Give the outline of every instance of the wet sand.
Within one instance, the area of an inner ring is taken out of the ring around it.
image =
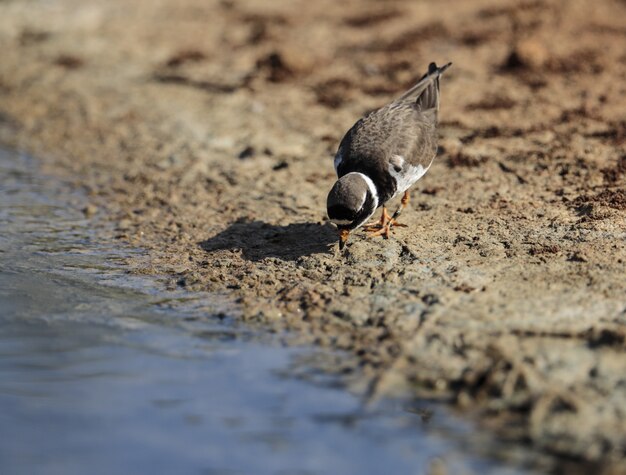
[[[89,193],[83,211],[105,230],[112,221],[119,241],[149,249],[149,257],[132,263],[136,272],[172,275],[171,286],[224,293],[238,301],[242,318],[275,331],[290,329],[303,341],[352,351],[364,377],[354,384],[371,397],[401,393],[448,401],[471,413],[503,437],[526,442],[543,451],[599,465],[608,474],[626,468],[626,126],[625,2],[621,1],[427,2],[184,1],[86,2],[63,0],[56,2],[0,2],[0,142],[44,157],[48,170],[66,176]],[[414,187],[410,207],[401,217],[408,228],[397,228],[390,240],[371,240],[355,234],[343,256],[336,254],[336,232],[325,218],[325,197],[335,178],[331,159],[343,134],[361,115],[400,94],[420,76],[430,61],[455,63],[442,80],[441,153],[427,175]]]

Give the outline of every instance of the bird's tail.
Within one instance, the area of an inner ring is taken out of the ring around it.
[[[424,111],[431,109],[439,110],[439,77],[453,64],[450,62],[440,68],[434,62],[429,64],[428,72],[422,77],[418,83],[402,95],[396,102],[401,102],[414,99],[419,108]]]

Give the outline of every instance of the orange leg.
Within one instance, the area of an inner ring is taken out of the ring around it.
[[[401,203],[399,207],[394,214],[392,218],[391,218],[394,223],[395,226],[400,225],[395,221],[400,215],[404,209],[408,204],[410,200],[410,196],[408,191],[405,191],[403,196],[401,200]]]
[[[393,216],[389,215],[385,206],[383,206],[380,222],[365,226],[364,230],[369,233],[367,237],[374,237],[381,236],[388,240],[392,226],[406,227],[406,225],[397,222],[397,218],[409,202],[409,196],[408,192],[405,192],[400,206]]]
[[[378,230],[382,229],[386,224],[389,218],[385,205],[384,207],[383,205],[381,217],[379,221],[375,222],[366,223],[362,228],[367,232]]]

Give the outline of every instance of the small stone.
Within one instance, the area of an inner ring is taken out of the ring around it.
[[[253,146],[246,146],[238,155],[239,160],[244,160],[250,158],[254,156],[256,152]]]
[[[581,251],[577,251],[572,253],[568,256],[568,261],[573,262],[583,262],[581,263],[588,262],[588,261],[587,257]]]
[[[431,294],[427,294],[422,297],[422,300],[426,305],[431,306],[436,304],[440,302],[440,301],[437,295]]]
[[[120,220],[117,227],[120,230],[126,230],[130,228],[131,227],[131,223],[130,219],[125,218],[125,219]]]
[[[313,70],[315,61],[307,52],[284,44],[279,51],[275,51],[258,59],[257,64],[257,69],[265,71],[269,81],[274,82],[283,82],[294,77],[306,74]]]
[[[289,164],[285,161],[283,160],[278,162],[271,168],[275,171],[281,170],[287,168],[288,168]]]
[[[96,214],[97,210],[96,206],[92,204],[87,204],[82,210],[82,211],[85,216],[85,217],[89,218]]]
[[[512,51],[509,55],[504,65],[504,69],[539,69],[546,64],[549,58],[549,53],[545,46],[539,41],[533,38],[529,38],[520,41],[516,44]]]

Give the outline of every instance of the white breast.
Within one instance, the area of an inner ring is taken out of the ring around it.
[[[405,163],[404,157],[395,154],[390,161],[388,169],[389,173],[396,180],[396,191],[393,196],[394,197],[404,192],[409,188],[427,172],[430,165],[426,168],[421,165],[413,166]]]

